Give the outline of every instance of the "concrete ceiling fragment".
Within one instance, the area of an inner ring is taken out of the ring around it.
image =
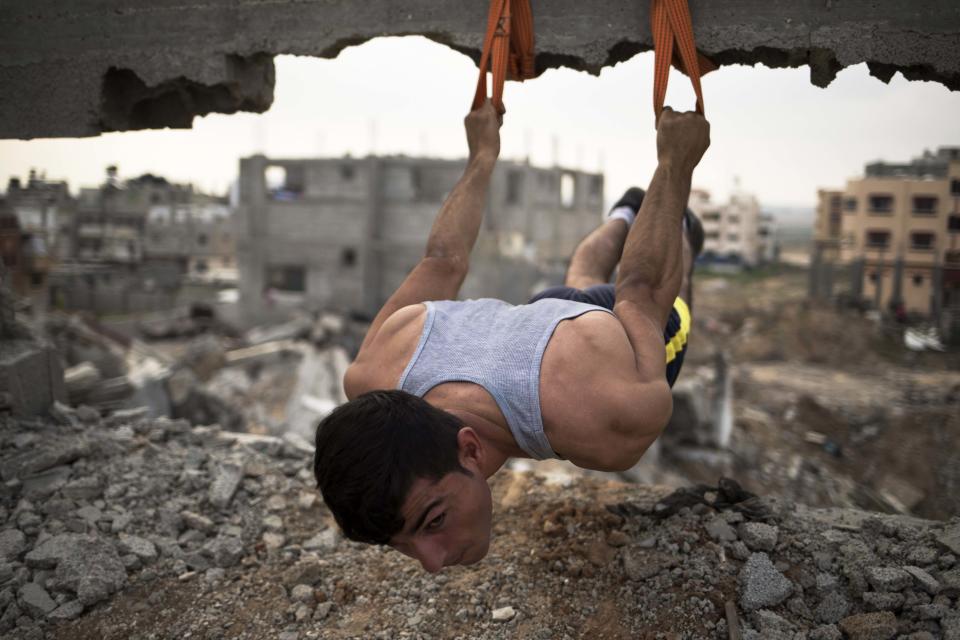
[[[344,48],[380,36],[421,34],[478,59],[488,6],[486,1],[368,0],[364,2],[317,0],[156,0],[6,0],[0,12],[0,138],[69,137],[94,136],[103,132],[172,127],[189,128],[197,114],[267,111],[273,101],[274,55],[289,54],[332,58]],[[843,67],[866,62],[872,74],[887,82],[899,70],[907,79],[937,81],[952,90],[960,90],[960,4],[952,0],[689,0],[699,49],[718,64],[763,64],[773,67],[810,66],[812,83],[825,88]],[[647,0],[532,0],[537,42],[537,70],[563,65],[593,73],[651,48]]]

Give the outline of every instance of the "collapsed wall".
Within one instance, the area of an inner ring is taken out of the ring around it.
[[[273,101],[274,54],[334,57],[344,48],[380,36],[421,34],[477,59],[488,11],[485,2],[438,3],[426,0],[404,2],[335,3],[288,0],[237,3],[231,0],[203,0],[191,3],[80,0],[67,4],[10,0],[0,17],[0,138],[95,136],[103,132],[169,127],[189,128],[195,115],[267,110]],[[936,81],[955,91],[960,88],[960,5],[946,0],[906,3],[889,0],[823,0],[811,4],[784,0],[690,1],[698,47],[718,64],[763,64],[773,67],[810,66],[812,83],[826,87],[841,68],[867,61],[872,74],[887,82],[898,70],[910,79]],[[533,1],[537,42],[537,71],[563,66],[594,72],[652,48],[647,1],[628,0],[576,3],[570,0]]]

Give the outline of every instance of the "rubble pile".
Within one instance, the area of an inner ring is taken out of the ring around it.
[[[960,358],[954,353],[915,353],[903,347],[900,335],[888,336],[886,326],[853,311],[819,306],[806,300],[805,273],[787,273],[742,283],[722,278],[701,278],[698,285],[691,346],[678,387],[693,380],[690,375],[721,352],[729,358],[733,382],[732,425],[728,441],[712,448],[683,446],[662,447],[660,467],[692,482],[710,481],[720,475],[731,475],[748,488],[813,506],[842,506],[944,519],[960,513]],[[721,414],[709,403],[705,409],[714,419]],[[706,403],[711,398],[698,389],[695,393]]]
[[[960,636],[960,518],[946,523],[838,509],[814,510],[787,501],[704,487],[673,494],[663,488],[579,479],[563,487],[530,473],[502,472],[494,477],[494,538],[489,557],[474,567],[455,567],[433,576],[397,552],[343,541],[312,487],[310,445],[292,434],[284,438],[237,433],[178,420],[148,418],[146,410],[127,410],[103,418],[92,408],[56,406],[49,420],[1,418],[0,433],[0,634],[21,639],[179,638],[506,638],[729,638],[734,625],[742,638],[799,640],[896,638],[957,640]]]
[[[65,373],[66,399],[71,406],[86,405],[103,413],[146,405],[152,417],[183,418],[194,424],[218,424],[226,430],[277,435],[290,430],[309,439],[314,424],[344,399],[340,383],[351,356],[358,348],[367,324],[330,313],[300,314],[285,323],[255,328],[242,335],[218,320],[208,308],[195,306],[187,314],[176,311],[132,326],[151,342],[145,343],[136,338],[79,316],[55,315],[43,327],[67,366]]]

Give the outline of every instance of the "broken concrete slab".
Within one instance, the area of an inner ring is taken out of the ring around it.
[[[38,450],[32,448],[24,452],[0,460],[0,475],[6,480],[25,477],[30,474],[35,474],[59,465],[67,464],[90,454],[91,450],[89,442],[83,438],[65,438],[55,442],[48,442]]]
[[[431,0],[410,0],[400,9],[388,1],[356,4],[300,2],[238,3],[210,0],[196,3],[147,6],[132,0],[79,0],[68,6],[11,0],[0,17],[0,87],[7,99],[0,103],[0,138],[97,136],[100,132],[170,127],[190,128],[194,116],[213,112],[264,111],[272,104],[274,79],[272,55],[285,54],[333,57],[347,47],[379,36],[422,34],[478,60],[487,15],[485,3],[437,3]],[[825,87],[843,67],[867,61],[872,74],[887,82],[898,70],[908,78],[939,82],[955,90],[960,88],[960,50],[956,46],[960,22],[960,7],[949,0],[903,3],[892,0],[807,3],[778,0],[731,3],[690,0],[698,47],[717,64],[763,64],[773,67],[810,65],[812,83]],[[618,0],[586,5],[561,0],[534,4],[538,72],[563,65],[593,73],[652,48],[648,3]]]
[[[242,466],[228,463],[219,465],[209,490],[209,502],[220,509],[227,507],[232,499],[238,488],[243,477],[243,470]]]
[[[746,611],[753,611],[761,608],[774,607],[788,598],[793,592],[793,584],[781,573],[776,569],[766,553],[759,552],[751,555],[741,570],[739,578],[740,582],[740,606]]]
[[[79,601],[85,605],[91,605],[104,599],[124,586],[127,581],[126,570],[113,545],[106,540],[90,536],[77,536],[72,542],[68,553],[62,556],[57,564],[55,577],[59,585],[75,592]]]
[[[12,560],[16,560],[19,556],[26,548],[26,539],[24,534],[20,531],[16,529],[6,529],[0,532],[0,561],[5,562]]]
[[[956,521],[947,527],[936,538],[937,542],[954,554],[960,556],[960,521]]]
[[[63,368],[58,353],[50,346],[30,340],[0,340],[0,395],[7,399],[4,403],[15,417],[30,417],[45,414],[56,401],[66,403],[67,397],[63,381]]]
[[[43,586],[34,582],[30,582],[22,586],[18,595],[18,601],[23,608],[35,618],[43,618],[57,607],[57,605]]]

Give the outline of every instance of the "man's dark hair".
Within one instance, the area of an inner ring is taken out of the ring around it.
[[[323,498],[345,535],[352,540],[375,544],[385,544],[405,526],[400,510],[414,480],[421,478],[438,480],[450,472],[470,473],[459,464],[457,435],[463,423],[450,413],[432,406],[421,398],[399,390],[383,390],[366,393],[338,407],[317,425],[314,473]]]

